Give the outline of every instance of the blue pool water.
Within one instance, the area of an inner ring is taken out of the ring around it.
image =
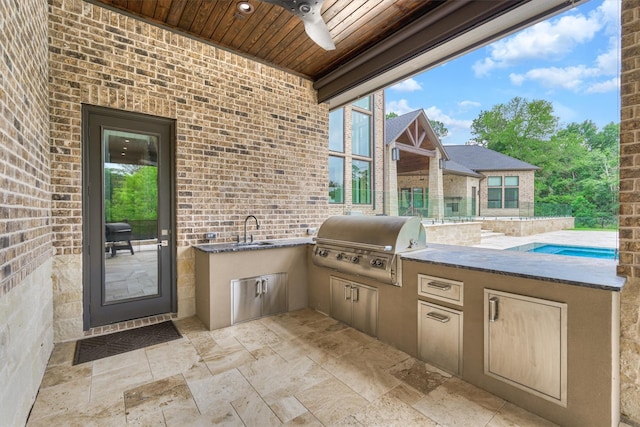
[[[506,249],[508,250],[552,254],[556,255],[573,256],[617,260],[618,258],[616,249],[566,245],[539,243],[530,243]]]

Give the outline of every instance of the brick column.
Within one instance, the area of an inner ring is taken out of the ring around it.
[[[621,413],[623,417],[636,423],[640,423],[640,235],[640,64],[638,53],[640,49],[640,0],[622,0],[622,45],[620,153],[620,260],[617,273],[628,278],[621,296],[621,327],[620,346],[621,386]]]
[[[443,184],[443,180],[442,169],[440,169],[440,163],[441,155],[440,151],[436,149],[435,151],[436,155],[429,158],[429,178],[428,189],[429,187],[428,213],[429,217],[439,219],[444,217]]]

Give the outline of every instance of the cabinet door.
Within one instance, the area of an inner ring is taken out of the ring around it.
[[[566,405],[566,367],[567,343],[566,338],[567,304],[485,289],[485,373],[550,400]]]
[[[352,315],[351,292],[351,283],[334,277],[330,277],[331,309],[331,316],[337,320],[341,321],[348,324],[351,324]]]
[[[462,353],[462,331],[463,313],[459,311],[448,309],[437,305],[419,301],[418,306],[418,354],[420,359],[449,372],[456,375],[461,375]]]
[[[279,273],[267,275],[261,277],[262,297],[262,315],[268,315],[285,312],[287,311],[287,277],[286,273]]]
[[[258,277],[234,280],[231,282],[232,292],[232,324],[257,318],[261,316],[261,279]]]
[[[352,326],[357,329],[371,336],[377,337],[377,318],[378,308],[377,289],[353,284],[351,288],[352,314]]]

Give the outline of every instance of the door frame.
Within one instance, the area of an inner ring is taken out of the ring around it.
[[[175,120],[156,116],[92,105],[82,103],[82,110],[81,160],[82,176],[82,249],[83,331],[101,325],[91,325],[91,287],[92,271],[90,267],[91,263],[91,258],[89,250],[92,223],[90,219],[90,199],[89,152],[88,148],[90,143],[89,136],[90,125],[89,120],[91,115],[105,116],[115,119],[138,120],[157,125],[168,126],[170,137],[168,142],[170,155],[169,164],[165,166],[168,168],[169,190],[167,205],[169,206],[169,222],[170,232],[167,239],[170,253],[171,263],[169,267],[169,300],[170,312],[177,313],[177,270],[176,207],[176,144],[177,140]],[[104,253],[96,255],[104,258]],[[140,317],[147,317],[146,313]],[[100,208],[104,211],[104,205]]]

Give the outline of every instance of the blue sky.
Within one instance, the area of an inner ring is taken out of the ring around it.
[[[408,79],[385,90],[386,113],[394,112],[399,115],[422,108],[429,118],[443,122],[450,134],[442,140],[443,144],[463,144],[472,138],[470,127],[473,120],[483,111],[490,111],[494,105],[503,104],[517,96],[530,100],[539,99],[551,102],[561,124],[591,120],[601,129],[608,123],[619,123],[620,27],[620,0],[592,0],[588,2],[454,60]]]

